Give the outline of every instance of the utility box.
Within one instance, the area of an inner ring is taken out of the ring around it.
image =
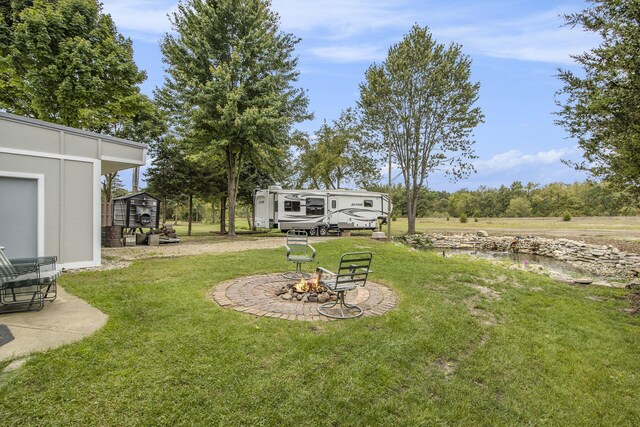
[[[150,246],[159,246],[160,244],[160,235],[156,234],[151,234],[148,236],[147,243]]]
[[[131,229],[142,228],[159,228],[160,200],[143,191],[142,193],[131,194],[113,199],[113,206],[112,225],[116,225]]]

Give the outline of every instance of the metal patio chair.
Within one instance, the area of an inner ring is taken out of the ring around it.
[[[356,305],[350,305],[345,302],[345,293],[350,290],[354,290],[359,286],[365,286],[368,276],[372,259],[372,253],[368,252],[353,252],[343,254],[340,261],[338,272],[334,273],[321,267],[317,267],[316,271],[325,286],[329,289],[337,293],[337,297],[336,301],[328,302],[318,306],[318,312],[325,316],[338,319],[347,319],[359,317],[363,314],[363,309]],[[332,276],[331,278],[324,278],[324,274]]]
[[[316,249],[308,243],[308,235],[305,230],[294,230],[287,231],[286,240],[286,257],[289,262],[295,263],[296,267],[295,271],[291,271],[283,273],[283,278],[291,279],[310,278],[311,274],[302,272],[302,264],[315,261]]]
[[[12,259],[7,258],[3,247],[0,247],[0,312],[39,310],[43,307],[45,301],[53,301],[57,296],[57,279],[62,272],[56,266],[57,260],[56,256]]]

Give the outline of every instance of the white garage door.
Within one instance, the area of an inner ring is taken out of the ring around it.
[[[37,244],[38,208],[37,204],[38,198],[37,179],[9,178],[0,176],[0,246],[4,246],[6,255],[10,258],[31,257],[37,256]]]

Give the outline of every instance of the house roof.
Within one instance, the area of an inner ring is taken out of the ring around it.
[[[42,120],[26,117],[4,112],[0,112],[0,118],[43,128],[55,130],[86,137],[99,138],[102,140],[118,144],[140,148],[147,148],[146,144],[125,139],[119,138],[104,134],[87,131],[80,129],[48,122]]]

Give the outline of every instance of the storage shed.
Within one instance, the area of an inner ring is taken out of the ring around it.
[[[144,165],[146,160],[146,145],[135,142],[24,117],[0,112],[0,246],[6,247],[5,253],[11,258],[48,255],[56,255],[64,268],[76,268],[100,265],[101,215],[101,175]]]
[[[113,199],[113,226],[120,226],[133,229],[138,228],[159,228],[159,216],[160,200],[143,191],[142,193],[131,194]]]

